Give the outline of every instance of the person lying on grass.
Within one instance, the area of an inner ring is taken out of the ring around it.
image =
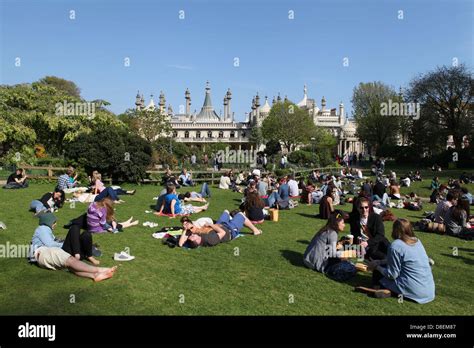
[[[122,232],[123,229],[133,226],[138,225],[139,221],[138,220],[132,221],[133,217],[121,223],[117,223],[114,214],[114,207],[113,209],[114,202],[108,197],[107,197],[100,201],[91,203],[88,209],[87,214],[87,219],[88,231],[95,233],[111,232],[114,233]]]
[[[207,183],[203,183],[200,193],[194,191],[190,192],[189,191],[178,195],[178,198],[184,202],[191,201],[206,203],[207,202],[205,198],[211,196],[211,193],[209,187]]]
[[[42,246],[34,251],[34,257],[39,267],[51,270],[67,269],[79,277],[89,278],[97,282],[113,277],[117,268],[117,266],[110,268],[92,266],[85,263],[72,256],[59,247],[48,247]]]
[[[156,215],[169,214],[172,219],[177,215],[187,215],[195,213],[199,213],[208,209],[209,204],[199,207],[192,206],[191,204],[185,205],[181,205],[181,202],[176,192],[176,185],[168,184],[166,188],[167,189],[167,193],[163,200],[161,207],[159,211],[154,214]]]
[[[71,226],[64,242],[60,241],[54,236],[53,231],[57,224],[57,218],[51,213],[43,213],[39,218],[39,225],[34,232],[32,239],[29,258],[30,262],[36,262],[34,255],[34,251],[41,247],[52,247],[61,248],[70,254],[73,254],[79,260],[82,258],[88,260],[95,265],[99,265],[99,261],[92,256],[92,237],[87,235],[80,236],[80,227],[76,225]]]
[[[342,244],[338,244],[338,234],[344,230],[345,226],[344,220],[346,213],[340,210],[336,210],[330,214],[325,226],[320,229],[313,238],[307,248],[304,254],[303,259],[305,266],[315,271],[320,272],[337,281],[344,281],[353,277],[356,273],[356,269],[354,265],[344,259],[342,252],[337,249],[342,249]]]
[[[34,211],[36,216],[42,213],[49,212],[53,212],[57,210],[63,206],[65,199],[65,192],[56,188],[55,191],[46,193],[38,200],[33,200],[30,205],[30,210]]]
[[[228,242],[237,237],[243,228],[244,226],[249,228],[255,236],[262,233],[262,231],[256,228],[248,218],[241,212],[236,213],[233,218],[231,216],[228,210],[225,210],[215,224],[208,223],[201,227],[195,226],[192,221],[187,217],[183,217],[181,220],[185,232],[181,235],[178,246],[183,247],[185,244],[191,248],[195,248],[199,246],[214,246],[220,243]]]
[[[367,270],[374,271],[373,278],[378,279],[378,283],[374,288],[356,287],[355,290],[361,292],[380,298],[401,295],[405,298],[409,299],[421,304],[427,303],[433,301],[435,297],[435,286],[429,259],[421,241],[415,237],[411,224],[407,219],[397,219],[393,224],[392,237],[394,240],[389,248],[386,261],[376,260],[370,262]]]
[[[119,199],[118,195],[134,195],[136,191],[134,190],[126,191],[120,188],[116,189],[110,187],[106,187],[101,180],[101,174],[97,171],[93,171],[91,180],[92,190],[93,194],[98,195],[95,197],[95,201],[99,201],[106,197],[110,197],[113,201],[122,203],[125,202]]]

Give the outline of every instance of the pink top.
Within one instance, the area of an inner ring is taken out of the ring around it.
[[[102,180],[97,179],[95,182],[95,187],[99,193],[103,191],[105,188],[105,186],[103,182],[100,181]]]

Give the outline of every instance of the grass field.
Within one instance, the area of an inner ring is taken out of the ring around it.
[[[159,227],[179,225],[178,219],[160,218],[145,213],[154,203],[153,199],[160,190],[160,186],[139,186],[135,196],[122,196],[126,203],[117,206],[116,213],[119,220],[127,220],[131,215],[140,220],[140,225],[126,230],[120,234],[107,234],[94,236],[94,241],[100,244],[103,255],[100,259],[103,266],[120,265],[115,278],[99,283],[77,277],[65,271],[49,271],[30,265],[22,258],[0,258],[0,314],[7,315],[274,315],[471,315],[474,311],[474,279],[472,275],[474,262],[474,242],[443,236],[418,232],[418,236],[422,241],[429,255],[435,262],[433,270],[436,287],[436,300],[428,304],[421,305],[406,301],[399,303],[396,298],[381,300],[371,298],[353,291],[354,285],[370,285],[370,274],[360,274],[348,283],[338,283],[302,266],[302,256],[308,243],[324,222],[314,217],[319,207],[302,205],[290,211],[280,211],[280,222],[265,222],[261,227],[264,232],[261,236],[247,235],[236,240],[213,248],[200,248],[195,250],[171,249],[150,236],[156,230],[141,225],[145,220],[159,222]],[[7,230],[0,230],[0,245],[13,244],[28,244],[38,221],[28,210],[29,202],[53,188],[54,184],[31,184],[27,190],[0,190],[0,219],[8,226]],[[223,209],[235,209],[242,195],[213,188],[209,212],[196,215],[217,218]],[[64,238],[67,231],[61,226],[86,210],[86,206],[77,202],[74,210],[67,204],[57,213],[58,221],[56,236]],[[126,248],[137,258],[130,262],[118,263],[113,260],[113,254]],[[415,191],[420,195],[429,196],[429,179],[401,192]],[[422,212],[394,209],[395,216],[409,218],[412,222],[420,219]],[[391,223],[386,223],[386,235],[390,237]],[[434,210],[434,205],[426,204],[423,210]],[[453,256],[453,247],[458,249],[458,256]],[[343,209],[349,211],[352,205],[343,205]],[[470,184],[469,190],[474,192],[474,185]]]

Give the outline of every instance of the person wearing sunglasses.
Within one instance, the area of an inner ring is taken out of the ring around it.
[[[390,243],[385,236],[385,231],[383,221],[381,216],[375,213],[370,211],[370,207],[369,200],[364,197],[360,197],[357,202],[358,214],[355,213],[351,215],[349,221],[351,228],[351,233],[354,237],[354,242],[361,245],[365,250],[365,258],[369,259],[382,260],[386,258],[387,251]]]

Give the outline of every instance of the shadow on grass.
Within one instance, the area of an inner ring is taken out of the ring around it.
[[[156,211],[156,204],[153,204],[149,206],[151,210],[152,209],[154,211]]]
[[[280,250],[282,256],[289,261],[292,265],[306,268],[306,267],[303,262],[303,255],[302,253],[291,250]]]
[[[458,247],[458,250],[461,251],[465,251],[467,252],[474,253],[474,249],[464,248],[462,248]],[[455,247],[450,247],[453,248]]]
[[[310,243],[310,241],[308,240],[297,240],[297,242],[302,244],[309,245]]]
[[[299,213],[298,213],[296,214],[298,215],[309,218],[315,219],[317,217],[316,214]]]
[[[454,259],[462,260],[465,263],[469,265],[474,265],[474,259],[473,259],[466,257],[458,255],[459,256],[455,256],[451,254],[441,254],[442,256],[446,256],[451,258]]]

